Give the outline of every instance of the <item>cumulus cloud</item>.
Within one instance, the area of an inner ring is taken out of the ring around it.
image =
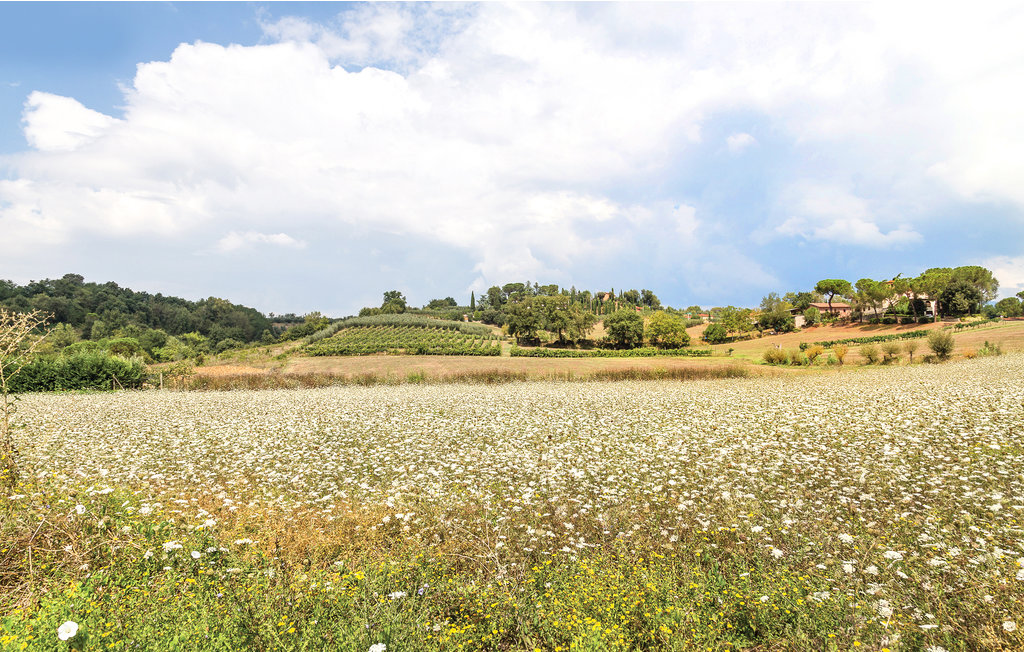
[[[232,231],[218,241],[216,248],[219,252],[226,253],[250,248],[256,245],[264,244],[288,248],[301,249],[306,247],[306,243],[295,239],[284,233],[268,234],[249,231],[244,233],[240,233]]]
[[[675,165],[697,155],[716,117],[738,111],[762,117],[798,163],[765,199],[775,235],[868,248],[908,247],[923,241],[918,224],[928,219],[930,207],[914,198],[949,194],[1024,203],[1021,193],[1021,86],[1010,82],[1021,74],[1021,13],[972,11],[965,35],[990,42],[985,30],[995,29],[1000,48],[954,48],[963,59],[944,53],[957,12],[911,15],[902,9],[840,5],[727,7],[719,5],[373,5],[361,6],[323,24],[296,17],[263,22],[268,42],[257,46],[182,43],[167,60],[142,63],[124,93],[124,113],[115,117],[89,109],[74,99],[34,91],[25,105],[24,129],[32,150],[7,159],[12,177],[0,183],[0,227],[23,240],[22,251],[71,241],[84,232],[119,238],[157,235],[180,242],[213,242],[221,253],[270,244],[291,252],[302,244],[287,233],[384,233],[457,249],[470,257],[477,287],[510,279],[568,277],[596,261],[609,265],[645,251],[687,250],[690,260],[719,266],[710,256],[736,256],[738,229],[701,214],[700,199],[681,191]],[[721,132],[729,152],[769,147],[744,131]],[[773,278],[769,264],[743,257],[744,277]],[[984,80],[969,84],[971,99],[951,79],[987,70]],[[921,37],[918,20],[927,20],[935,32]],[[654,258],[669,269],[672,257],[662,252]]]
[[[740,132],[729,135],[725,141],[730,152],[737,153],[757,143],[756,139],[748,133]]]
[[[981,265],[991,270],[1000,284],[1000,296],[1006,298],[1024,290],[1024,255],[1020,256],[996,256],[983,261]]]
[[[867,199],[858,196],[840,186],[810,182],[800,182],[792,186],[786,193],[794,214],[775,228],[776,233],[787,236],[794,236],[809,240],[830,241],[841,245],[880,248],[900,247],[922,241],[922,236],[907,224],[899,224],[884,233],[877,222],[885,219],[886,206],[880,206],[877,211]]]

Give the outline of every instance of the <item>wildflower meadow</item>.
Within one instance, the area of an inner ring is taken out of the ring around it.
[[[192,393],[163,391],[25,396],[19,406],[18,445],[28,472],[0,506],[0,649],[679,650],[1015,650],[1024,643],[1024,444],[1024,355],[798,377],[760,377],[691,382],[448,384]]]

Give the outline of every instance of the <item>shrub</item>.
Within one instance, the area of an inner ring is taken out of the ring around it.
[[[848,347],[844,344],[837,344],[832,347],[832,352],[838,362],[838,364],[842,365],[846,356],[848,352]]]
[[[983,347],[978,350],[978,355],[985,356],[997,356],[1002,354],[1003,352],[1001,344],[997,343],[991,343],[987,340],[986,340]]]
[[[918,323],[921,324],[926,324],[933,323],[934,319],[930,317],[925,316],[921,316],[923,317],[918,318]]]
[[[908,353],[911,362],[913,362],[913,357],[915,353],[919,346],[919,342],[912,340],[908,340],[903,343],[903,348],[904,352]]]
[[[929,347],[939,359],[946,359],[952,354],[954,346],[954,339],[952,333],[944,330],[934,330],[929,333],[927,338]]]
[[[805,364],[806,359],[802,352],[797,349],[792,349],[786,352],[789,360],[789,364],[793,366],[799,366]]]
[[[898,358],[902,349],[899,343],[895,342],[885,342],[881,347],[884,354],[885,361],[891,361]]]
[[[973,351],[969,350],[964,352],[964,357],[967,359],[973,359],[978,356],[978,352],[977,351]]]
[[[819,356],[821,356],[824,352],[824,348],[819,345],[815,345],[806,349],[805,353],[810,363],[813,364]]]
[[[868,344],[860,347],[860,354],[865,360],[867,364],[875,364],[879,362],[881,358],[881,354],[878,347],[874,344]]]
[[[766,363],[775,365],[776,364],[783,364],[787,363],[788,359],[786,352],[774,347],[770,347],[762,353],[762,358]]]

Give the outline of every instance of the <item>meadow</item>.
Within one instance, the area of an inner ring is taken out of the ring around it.
[[[894,366],[830,374],[674,382],[446,384],[223,392],[131,392],[26,396],[19,405],[21,451],[30,470],[0,508],[1,648],[6,649],[346,649],[627,650],[1014,650],[1024,646],[1024,461],[1024,355],[1013,354],[933,365]],[[66,620],[80,627],[67,643],[58,642],[57,629]]]

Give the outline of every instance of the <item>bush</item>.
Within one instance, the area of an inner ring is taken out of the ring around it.
[[[954,339],[952,333],[944,330],[934,330],[929,333],[927,338],[929,347],[939,359],[946,359],[952,354],[954,347]]]
[[[919,342],[912,340],[908,340],[903,343],[903,351],[909,354],[910,361],[913,362],[913,357],[915,353],[919,346]]]
[[[1003,352],[1001,344],[997,343],[991,343],[987,340],[986,340],[983,347],[978,350],[978,355],[985,356],[997,356],[1002,354]]]
[[[930,317],[925,316],[921,316],[923,317],[918,318],[918,323],[921,324],[926,324],[933,323],[934,319]]]
[[[844,359],[848,352],[848,347],[844,344],[837,344],[832,347],[832,351],[836,359],[841,366],[844,362]]]
[[[884,356],[886,362],[898,359],[901,351],[901,347],[899,343],[895,342],[886,342],[881,346]]]
[[[874,344],[868,344],[860,347],[860,354],[865,360],[867,364],[877,364],[881,358],[881,354],[878,347]]]
[[[788,361],[788,356],[784,351],[775,347],[770,347],[764,351],[761,358],[768,364],[786,364]]]
[[[786,352],[790,365],[795,366],[799,366],[805,364],[806,359],[802,352],[797,349],[792,349]]]
[[[805,353],[811,365],[815,363],[816,359],[824,353],[824,348],[819,345],[815,345],[806,349]]]
[[[16,393],[94,389],[135,388],[141,387],[146,378],[146,366],[140,358],[127,359],[98,351],[84,351],[77,353],[36,359],[23,367],[12,386],[12,391]]]

